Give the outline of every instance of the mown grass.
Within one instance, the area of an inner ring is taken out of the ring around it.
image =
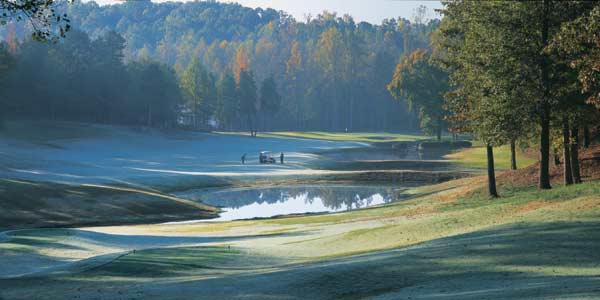
[[[227,234],[246,235],[241,245],[232,240],[217,247],[188,247],[141,250],[125,256],[99,268],[77,275],[77,280],[112,280],[116,282],[151,281],[157,278],[183,278],[189,276],[206,277],[233,274],[255,274],[263,268],[273,268],[290,263],[315,261],[417,245],[427,242],[435,242],[442,246],[454,242],[454,237],[466,235],[476,237],[481,236],[487,239],[484,244],[476,245],[464,253],[462,244],[456,244],[444,251],[449,254],[444,262],[453,268],[461,266],[480,266],[502,272],[507,266],[496,266],[499,259],[516,261],[520,264],[516,270],[538,274],[567,275],[578,274],[586,270],[586,265],[571,265],[565,266],[546,264],[556,252],[549,252],[556,244],[559,233],[546,230],[547,226],[554,224],[568,224],[573,232],[584,234],[587,229],[577,224],[597,223],[600,218],[600,182],[590,182],[574,186],[556,186],[553,190],[541,191],[534,188],[501,187],[501,198],[491,199],[485,195],[485,182],[480,178],[470,178],[417,189],[421,196],[387,206],[338,214],[275,219],[231,222],[214,224],[197,224],[157,225],[151,226],[165,231],[194,234],[206,231],[206,227],[222,228]],[[501,228],[515,228],[521,231],[517,236],[528,236],[515,243]],[[274,236],[268,238],[255,236],[259,233],[279,233],[296,232],[302,230],[302,234]],[[594,241],[583,244],[587,249],[581,252],[589,261]],[[531,251],[543,251],[544,256],[531,254],[523,259],[520,249]],[[496,241],[514,246],[515,251],[499,246],[493,249],[487,244],[494,246]],[[544,260],[539,263],[547,266],[531,266],[525,261],[533,258]],[[480,261],[465,255],[474,251],[481,251]],[[528,247],[528,239],[535,242],[536,246]],[[503,255],[491,256],[503,249]],[[21,241],[29,245],[36,241]],[[595,275],[597,269],[588,272]]]
[[[334,132],[318,132],[269,132],[259,133],[259,137],[285,138],[313,139],[335,141],[358,142],[370,143],[387,142],[405,142],[426,140],[431,138],[417,134],[378,133],[356,133]],[[223,134],[249,135],[248,133],[242,132],[227,132]]]
[[[583,184],[567,186],[558,186],[550,190],[540,190],[535,187],[521,187],[505,186],[500,189],[500,197],[492,199],[487,195],[487,190],[483,187],[475,189],[463,197],[457,198],[455,202],[441,207],[440,211],[455,211],[488,206],[521,205],[536,201],[543,201],[549,204],[568,201],[578,198],[594,197],[600,196],[600,182],[593,181]]]
[[[43,143],[58,140],[87,138],[107,136],[110,132],[100,127],[87,123],[58,122],[52,121],[20,121],[9,120],[4,122],[4,126],[0,132],[0,137],[5,138],[10,138],[24,140],[36,143]]]
[[[35,227],[49,227],[89,224],[105,224],[125,222],[133,223],[163,221],[161,216],[170,213],[191,213],[198,217],[215,217],[219,210],[218,208],[176,197],[153,190],[117,186],[80,184],[43,183],[5,178],[0,178],[0,227],[5,229]],[[172,221],[185,219],[183,217]],[[154,215],[154,220],[149,220]]]
[[[590,221],[600,217],[600,182],[591,182],[576,186],[557,186],[553,190],[541,191],[534,188],[521,188],[505,187],[500,190],[502,198],[490,199],[485,193],[485,185],[480,178],[470,178],[451,183],[447,183],[419,189],[427,195],[383,207],[332,215],[313,216],[263,221],[272,224],[309,226],[313,228],[326,228],[330,226],[348,226],[352,228],[357,224],[367,222],[379,224],[371,227],[353,229],[332,236],[319,236],[307,235],[305,240],[294,242],[289,251],[301,254],[310,251],[314,259],[325,259],[413,245],[436,239],[483,230],[503,225],[568,221]]]
[[[92,280],[100,278],[109,278],[127,281],[142,281],[146,278],[153,278],[157,276],[166,278],[192,275],[196,276],[203,275],[211,276],[227,274],[236,274],[253,271],[258,269],[271,267],[282,263],[278,259],[249,252],[245,250],[226,246],[207,246],[205,247],[187,247],[152,249],[138,251],[128,254],[100,267],[85,273],[85,277],[79,274],[78,278],[82,277],[87,280]]]
[[[479,145],[477,145],[471,148],[466,148],[460,149],[451,154],[445,156],[445,158],[453,160],[458,167],[474,169],[487,169],[487,156],[486,147]],[[494,156],[495,168],[498,170],[506,170],[510,169],[510,148],[509,144],[504,146],[494,148]],[[517,166],[521,168],[529,166],[537,162],[538,159],[520,150],[517,150]]]
[[[16,235],[8,234],[9,241],[7,241],[0,243],[0,255],[6,255],[26,252],[29,253],[36,253],[41,249],[47,247],[64,247],[62,241],[70,237],[70,230],[42,229],[21,231]]]

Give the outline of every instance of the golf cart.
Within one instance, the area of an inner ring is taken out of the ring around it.
[[[271,154],[271,152],[265,151],[261,151],[259,157],[259,162],[262,164],[272,164],[276,163],[276,159]]]

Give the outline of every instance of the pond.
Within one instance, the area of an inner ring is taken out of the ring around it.
[[[226,221],[259,218],[266,218],[285,215],[332,212],[342,212],[385,204],[407,197],[404,193],[408,187],[340,185],[302,185],[300,186],[284,186],[240,188],[213,190],[193,190],[177,194],[177,196],[215,206],[221,207],[223,211],[220,217],[210,221]]]

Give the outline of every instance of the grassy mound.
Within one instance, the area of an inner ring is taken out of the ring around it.
[[[164,194],[156,191],[112,186],[92,185],[69,185],[54,183],[44,183],[7,179],[0,179],[0,227],[5,229],[18,228],[78,226],[100,224],[121,224],[144,223],[211,218],[217,217],[218,210],[213,207]]]

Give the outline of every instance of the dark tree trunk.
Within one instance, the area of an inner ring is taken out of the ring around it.
[[[563,142],[564,164],[564,182],[567,186],[573,184],[573,179],[571,167],[570,141],[569,130],[569,124],[567,118],[563,118]]]
[[[436,133],[438,143],[442,138],[442,118],[440,117],[438,117],[437,124],[437,131]]]
[[[550,138],[549,109],[545,103],[545,108],[541,108],[546,112],[542,112],[541,121],[541,130],[540,149],[541,159],[540,163],[539,180],[539,189],[551,189],[549,171]]]
[[[540,62],[542,82],[543,96],[541,101],[540,120],[541,129],[540,146],[540,152],[541,156],[539,176],[539,189],[551,189],[549,172],[550,144],[550,115],[549,92],[549,80],[548,59],[546,54],[542,54]],[[544,47],[548,45],[548,40],[549,22],[548,18],[549,10],[549,0],[544,0],[543,5],[542,36],[542,44]]]
[[[487,151],[487,155],[488,177],[488,183],[489,195],[492,197],[498,197],[497,189],[496,186],[495,173],[494,160],[493,151],[493,147],[488,144],[486,147]]]
[[[253,136],[254,138],[254,131],[252,118],[248,114],[247,119],[248,127],[252,138]]]
[[[349,128],[350,132],[353,132],[354,130],[354,115],[353,117],[354,111],[354,97],[352,91],[350,94],[350,99],[349,118]]]
[[[579,131],[576,127],[571,130],[571,147],[570,151],[571,157],[571,165],[573,180],[574,184],[578,184],[582,182],[580,172],[580,167],[578,154],[579,148]]]
[[[148,107],[147,125],[149,127],[153,126],[152,125],[152,106],[151,103]]]
[[[514,139],[512,139],[510,144],[511,156],[511,170],[517,170],[516,150],[516,143]]]
[[[584,133],[583,138],[584,136],[584,142],[583,144],[584,148],[589,148],[589,147],[591,143],[591,135],[590,130],[588,126],[585,126],[584,129]]]

